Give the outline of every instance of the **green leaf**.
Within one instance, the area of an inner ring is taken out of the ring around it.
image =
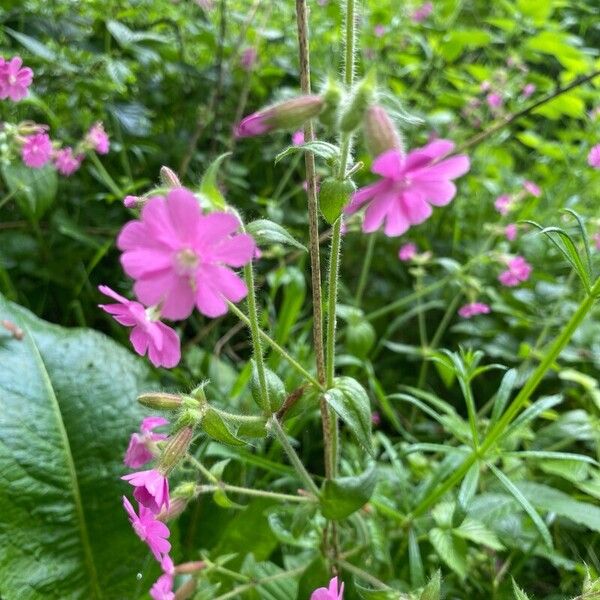
[[[294,575],[283,576],[276,578],[277,575],[283,575],[284,570],[271,562],[255,564],[250,570],[251,575],[255,581],[260,582],[256,587],[257,597],[261,600],[289,600],[297,597],[298,591],[298,584]]]
[[[440,600],[441,588],[441,571],[438,569],[434,575],[425,587],[421,593],[419,600]]]
[[[199,189],[200,193],[208,199],[215,208],[220,209],[226,208],[227,204],[217,184],[217,177],[222,164],[231,154],[231,152],[226,152],[217,157],[209,166],[206,170],[201,180]]]
[[[494,532],[489,529],[481,522],[467,517],[459,527],[453,530],[454,534],[462,538],[485,546],[494,550],[500,551],[504,549],[504,547]]]
[[[413,587],[417,587],[422,586],[425,580],[424,575],[424,571],[422,559],[416,532],[415,532],[414,528],[410,528],[408,535],[408,554],[409,558],[410,580]]]
[[[509,401],[511,393],[517,382],[518,371],[515,369],[510,369],[504,374],[499,387],[495,395],[490,422],[490,427],[498,420],[503,413]]]
[[[50,164],[38,169],[32,169],[21,163],[13,163],[2,166],[2,175],[10,192],[14,195],[15,200],[25,217],[34,222],[38,222],[51,206],[55,200],[57,189],[57,175],[55,170]]]
[[[49,62],[56,62],[58,58],[55,52],[47,46],[31,36],[22,33],[5,26],[4,30],[30,52],[34,55]]]
[[[517,585],[514,579],[512,579],[513,592],[514,594],[515,600],[529,600],[529,598],[525,592],[517,586]]]
[[[399,596],[398,592],[391,590],[371,589],[364,587],[359,584],[355,582],[354,586],[359,595],[360,598],[367,600],[398,600]]]
[[[269,396],[269,403],[274,412],[278,410],[281,406],[286,397],[286,392],[284,384],[277,374],[265,367],[265,374],[266,384]],[[261,403],[261,391],[256,364],[252,360],[252,379],[251,383],[252,395],[254,400],[258,406],[264,409],[269,407],[263,407]]]
[[[466,544],[459,539],[454,539],[450,530],[442,529],[435,527],[429,531],[429,539],[440,558],[459,576],[461,580],[465,578],[467,573],[466,552]]]
[[[283,227],[272,221],[265,219],[260,219],[252,222],[246,226],[246,230],[255,240],[259,246],[274,244],[286,244],[307,252],[306,247],[299,242]]]
[[[316,156],[324,159],[328,161],[332,161],[339,160],[340,152],[339,148],[331,143],[317,140],[311,142],[307,142],[301,145],[290,146],[280,153],[275,158],[275,165],[284,158],[296,153],[305,152],[311,152]]]
[[[515,419],[505,431],[502,435],[505,438],[507,438],[526,425],[537,418],[541,414],[562,402],[563,399],[561,395],[554,395],[539,399],[532,404]]]
[[[201,427],[207,435],[216,440],[234,446],[242,446],[246,445],[245,442],[232,433],[228,426],[220,415],[209,407],[207,411],[202,418]]]
[[[334,410],[368,452],[372,455],[372,448],[371,429],[372,425],[370,404],[368,396],[365,390],[355,379],[343,376],[335,379],[333,388],[329,389],[324,395],[325,400]]]
[[[134,399],[151,386],[149,369],[129,352],[99,333],[83,329],[68,330],[45,322],[0,296],[0,320],[9,320],[24,331],[23,340],[0,335],[0,471],[3,483],[0,487],[0,575],[3,598],[25,600],[47,598],[66,598],[81,600],[129,597],[146,550],[129,526],[119,498],[129,490],[119,479],[125,472],[122,462],[130,434],[138,429],[143,412]],[[141,583],[145,587],[151,586],[153,578],[152,574]]]
[[[376,466],[373,462],[363,473],[357,476],[329,479],[325,480],[322,487],[320,500],[321,510],[324,517],[334,520],[342,520],[364,506],[372,496],[377,480]]]

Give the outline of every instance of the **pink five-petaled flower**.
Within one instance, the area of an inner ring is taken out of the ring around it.
[[[527,192],[535,197],[540,197],[542,192],[540,187],[533,182],[528,180],[527,180],[523,182],[523,187]]]
[[[469,158],[465,155],[452,156],[445,159],[441,159],[453,150],[454,144],[448,140],[437,139],[423,147],[412,151],[406,156],[400,149],[391,149],[378,156],[373,163],[371,171],[383,177],[380,181],[357,190],[345,210],[346,215],[357,211],[368,202],[363,224],[363,231],[368,233],[377,230],[385,223],[384,231],[387,236],[400,236],[412,226],[424,222],[432,213],[431,205],[440,206],[448,204],[456,194],[456,188],[452,180],[466,173],[469,169]]]
[[[165,317],[176,320],[188,318],[195,304],[201,313],[209,317],[216,317],[227,313],[227,301],[238,302],[247,295],[246,284],[228,267],[240,267],[252,261],[256,246],[252,237],[246,234],[235,234],[241,223],[233,214],[218,211],[203,216],[197,198],[186,188],[175,188],[165,197],[152,197],[143,207],[140,220],[131,221],[124,226],[117,240],[118,247],[124,251],[121,260],[125,272],[136,280],[134,288],[139,301],[149,305],[161,303],[161,312]]]
[[[33,79],[33,71],[27,67],[22,67],[22,60],[19,56],[15,56],[11,60],[7,61],[0,57],[0,99],[4,99],[9,98],[15,102],[19,101],[27,95],[28,88],[31,84]]]
[[[403,245],[399,248],[398,256],[399,260],[405,262],[412,260],[416,256],[417,252],[417,246],[413,243],[407,243]]]
[[[159,562],[163,560],[164,555],[170,551],[171,545],[166,538],[170,536],[170,531],[166,525],[156,519],[154,514],[147,508],[141,505],[139,507],[139,517],[127,498],[123,496],[123,504],[134,530],[140,539],[147,543],[154,556]]]
[[[130,440],[124,459],[124,464],[129,467],[135,469],[143,466],[152,460],[155,457],[149,447],[150,444],[167,438],[167,434],[154,433],[154,428],[161,426],[166,425],[170,422],[163,417],[147,417],[142,420],[139,433],[133,433]]]
[[[513,223],[506,225],[504,232],[507,239],[507,240],[512,241],[511,242],[515,240],[517,236],[517,225]]]
[[[429,1],[424,3],[418,8],[413,11],[410,16],[411,20],[416,23],[422,22],[424,20],[433,12],[433,3]]]
[[[505,215],[509,212],[511,204],[511,198],[508,194],[504,194],[498,197],[497,197],[494,203],[495,208],[501,215]]]
[[[127,481],[135,488],[134,493],[134,498],[142,505],[151,510],[153,514],[158,514],[162,506],[169,507],[169,487],[167,478],[155,468],[150,470],[140,471],[126,475],[120,478]]]
[[[86,142],[99,154],[108,154],[110,147],[110,142],[109,137],[104,128],[102,122],[97,122],[91,127],[86,136]]]
[[[514,287],[527,280],[531,274],[532,268],[530,264],[522,256],[517,256],[507,262],[508,269],[499,275],[498,280],[504,285],[508,287]]]
[[[310,600],[343,600],[344,584],[343,582],[340,588],[338,588],[338,577],[331,578],[328,589],[323,587],[316,589],[311,595]]]
[[[81,155],[75,156],[71,147],[66,147],[56,151],[54,157],[54,164],[60,174],[67,177],[71,175],[80,168],[83,158]]]
[[[463,318],[468,319],[474,316],[481,314],[486,314],[490,313],[490,308],[487,304],[479,302],[474,302],[465,305],[461,307],[458,311],[459,316]]]
[[[104,311],[112,315],[115,320],[122,325],[133,328],[129,338],[136,352],[143,356],[147,352],[150,360],[154,366],[159,367],[171,368],[178,364],[180,357],[180,344],[179,339],[175,331],[155,318],[152,309],[146,309],[141,303],[129,300],[118,294],[107,286],[102,285],[98,288],[103,294],[117,300],[117,303],[99,305]]]
[[[38,133],[26,137],[21,150],[21,154],[23,161],[28,167],[35,168],[41,168],[50,160],[52,153],[52,143],[49,137],[46,133]]]
[[[588,165],[596,169],[600,169],[600,144],[595,144],[590,150],[588,154],[587,159]]]
[[[502,97],[499,93],[495,92],[490,92],[486,97],[486,101],[489,107],[493,109],[496,109],[501,107],[503,103]]]

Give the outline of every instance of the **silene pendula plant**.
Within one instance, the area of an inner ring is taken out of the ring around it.
[[[215,172],[223,157],[210,166],[199,187],[183,185],[172,170],[163,166],[160,186],[140,196],[127,196],[123,201],[134,217],[122,227],[117,239],[123,269],[133,282],[131,299],[104,284],[99,288],[106,300],[99,306],[127,329],[133,349],[157,367],[175,368],[181,359],[179,335],[182,322],[194,315],[213,320],[232,313],[249,331],[253,349],[250,368],[256,412],[241,415],[221,407],[208,381],[199,382],[189,393],[147,392],[137,399],[152,412],[133,434],[123,462],[131,471],[121,478],[131,487],[123,499],[123,507],[136,535],[146,544],[162,572],[148,591],[154,600],[192,597],[197,590],[214,599],[238,598],[251,589],[279,580],[293,580],[294,598],[299,586],[313,600],[342,600],[343,596],[401,598],[391,574],[389,585],[369,570],[375,560],[370,539],[374,516],[390,519],[393,526],[386,534],[400,536],[411,553],[411,571],[420,563],[418,529],[424,526],[420,519],[437,505],[434,521],[442,519],[438,502],[460,486],[460,502],[443,505],[450,521],[461,522],[478,481],[472,468],[485,462],[495,472],[495,445],[526,403],[600,292],[600,282],[590,283],[585,299],[512,401],[507,401],[485,434],[476,428],[468,383],[481,357],[477,352],[452,355],[466,398],[471,428],[458,461],[419,495],[403,498],[404,513],[377,497],[377,471],[373,457],[392,451],[374,447],[372,425],[395,417],[385,401],[373,413],[368,393],[360,379],[337,375],[336,329],[338,313],[362,316],[360,302],[377,232],[394,239],[413,229],[459,197],[460,178],[470,172],[470,159],[452,140],[435,138],[422,145],[411,145],[387,109],[373,72],[356,81],[355,48],[358,8],[354,0],[343,2],[344,23],[341,82],[330,79],[321,93],[310,90],[307,7],[305,0],[296,0],[301,82],[298,96],[264,108],[244,118],[234,129],[239,139],[285,130],[294,142],[277,157],[278,161],[297,153],[304,154],[307,180],[306,217],[311,272],[313,345],[310,357],[297,357],[277,342],[259,305],[254,274],[255,264],[263,260],[261,250],[276,242],[302,247],[283,227],[265,219],[247,223],[215,183]],[[200,553],[193,563],[173,564],[171,526],[190,502],[207,493],[221,506],[237,510],[241,506],[229,498],[260,497],[293,510],[295,525],[312,531],[293,560],[259,578],[231,571],[225,564]],[[253,446],[255,451],[283,450],[293,470],[273,489],[232,485],[223,477],[227,461],[214,463],[202,453],[205,438],[234,447]],[[339,270],[344,218],[358,220],[370,243],[353,312],[338,304]],[[322,423],[323,473],[311,473],[302,460],[302,451],[288,431],[298,411],[318,412]],[[479,288],[464,277],[467,266],[452,275],[464,288],[447,314],[472,319],[491,311]],[[32,169],[43,165],[54,150],[43,126],[30,126],[22,142],[23,159]],[[501,256],[505,270],[497,277],[503,286],[518,287],[531,277],[532,267],[522,255]],[[397,256],[418,278],[432,257],[430,252],[421,253],[413,242],[404,242]],[[413,578],[415,598],[440,598],[440,575],[435,573],[427,585],[423,573]],[[101,154],[109,148],[101,125],[95,125],[84,139]],[[53,159],[64,174],[74,170],[78,153],[67,148]],[[298,377],[295,389],[287,389],[270,364],[283,364]],[[371,157],[370,175],[353,157],[353,147],[362,142]],[[320,239],[322,232],[330,239],[326,278],[322,281]],[[522,197],[502,195],[495,204],[504,217]],[[211,582],[214,575],[233,573],[232,590],[217,589]],[[500,238],[516,239],[516,223],[497,226]],[[428,18],[434,6],[428,2],[411,16],[415,23]],[[20,98],[23,91],[5,84],[0,93]],[[403,303],[376,310],[374,318],[396,311]],[[525,192],[537,196],[542,192],[531,182],[524,183]],[[359,347],[375,334],[366,320],[367,337],[358,338]],[[358,172],[366,184],[358,188],[353,181]],[[322,132],[330,138],[315,140],[315,131]],[[319,162],[320,188],[317,196],[317,158]],[[435,286],[449,285],[449,279],[441,279]],[[278,360],[267,364],[266,353]],[[469,490],[461,483],[468,476]]]

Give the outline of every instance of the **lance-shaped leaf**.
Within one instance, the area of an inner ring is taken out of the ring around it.
[[[250,234],[254,239],[259,247],[272,244],[280,244],[289,245],[306,252],[306,247],[296,240],[285,228],[278,224],[266,219],[259,219],[249,223],[246,227],[246,232]]]
[[[376,464],[372,463],[361,475],[331,479],[326,479],[322,488],[320,500],[322,514],[328,519],[339,520],[345,518],[361,508],[372,496],[377,480]]]

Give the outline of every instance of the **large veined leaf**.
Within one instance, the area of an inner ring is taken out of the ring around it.
[[[69,330],[41,321],[24,309],[8,302],[0,294],[0,321],[9,320],[23,331],[22,340],[0,332],[0,596],[5,600],[56,599],[89,600],[139,597],[141,589],[149,587],[153,578],[138,581],[136,575],[145,562],[146,550],[130,528],[121,505],[120,495],[129,491],[119,477],[126,472],[121,460],[130,433],[138,427],[141,413],[134,399],[145,386],[149,373],[143,362],[101,334],[83,329]]]

